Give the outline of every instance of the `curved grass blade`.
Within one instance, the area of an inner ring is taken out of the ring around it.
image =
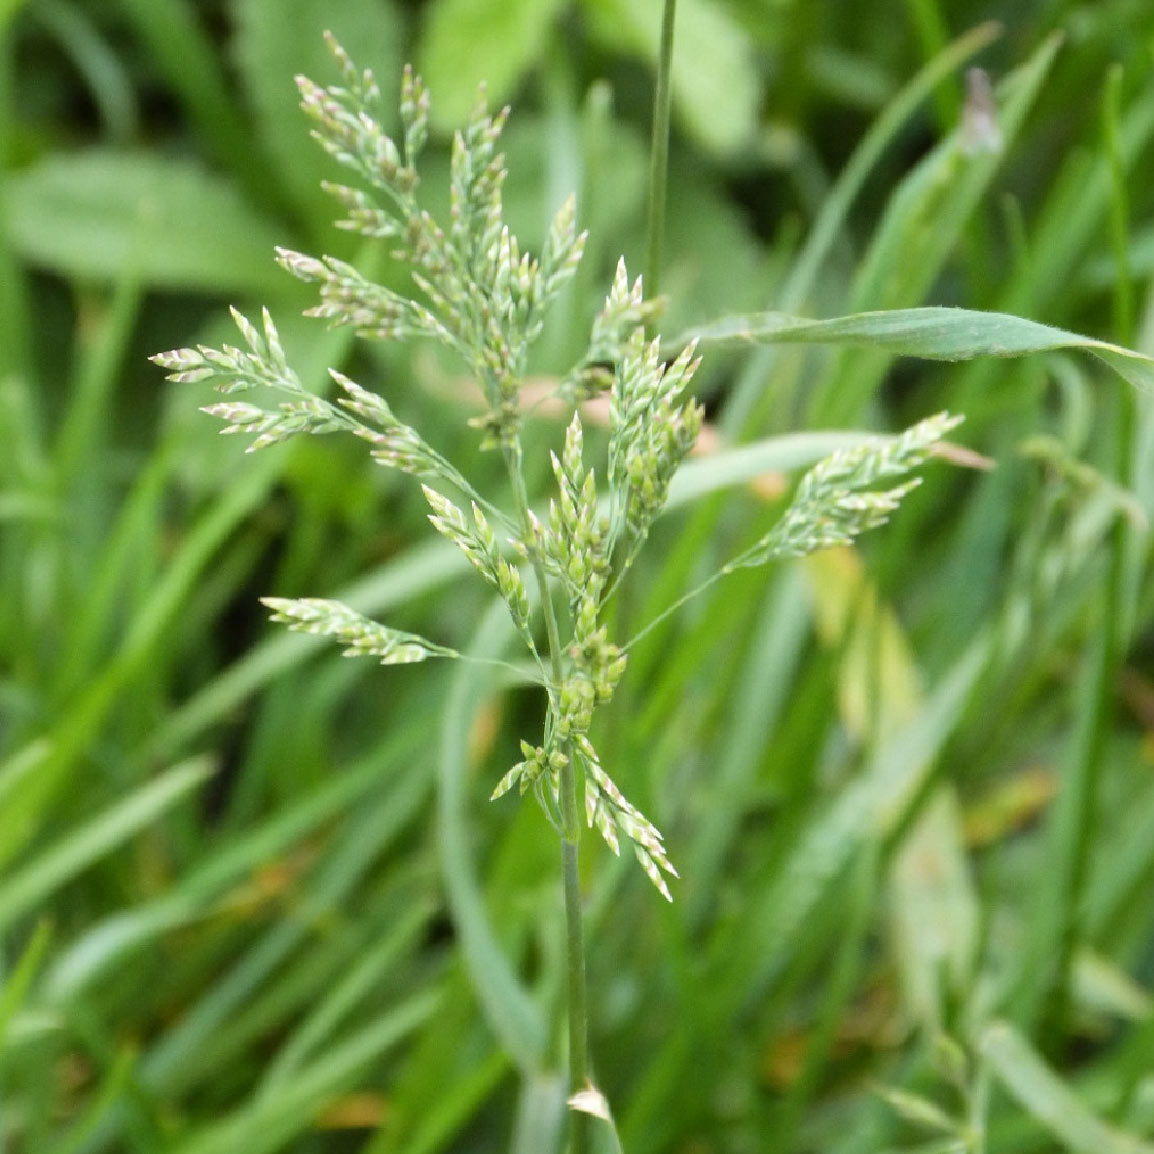
[[[0,927],[7,926],[105,854],[111,851],[203,783],[210,776],[211,766],[205,758],[198,758],[179,766],[130,794],[79,828],[67,834],[6,880],[0,888]]]
[[[740,941],[732,941],[726,966],[743,976],[720,996],[726,1013],[734,1013],[757,998],[778,978],[786,962],[786,943],[793,942],[826,893],[868,838],[889,836],[899,824],[931,772],[935,757],[953,730],[990,659],[990,639],[980,634],[926,700],[923,710],[881,745],[862,774],[806,829],[784,863],[767,901],[742,927]]]
[[[3,975],[3,982],[0,986],[0,1049],[3,1048],[9,1024],[21,1006],[35,978],[52,938],[52,925],[46,921],[40,921],[11,972]]]
[[[204,916],[221,894],[260,864],[277,857],[343,812],[366,804],[366,797],[381,780],[381,760],[393,751],[377,750],[365,765],[351,767],[332,781],[230,842],[197,869],[190,871],[165,894],[154,900],[110,915],[87,930],[56,959],[46,979],[49,999],[64,1000],[76,997],[114,963],[131,964],[128,955],[174,929]]]
[[[448,903],[460,940],[465,963],[488,1022],[521,1069],[530,1073],[541,1070],[548,1038],[547,1023],[508,962],[493,929],[470,855],[471,840],[466,829],[464,783],[468,758],[466,745],[473,715],[481,697],[492,689],[492,672],[469,664],[461,665],[445,708],[438,772],[440,853]],[[508,624],[505,604],[497,598],[488,610],[468,652],[488,655],[499,648]]]
[[[802,343],[862,346],[894,354],[938,360],[957,361],[983,356],[1007,358],[1063,349],[1083,350],[1095,356],[1136,387],[1154,393],[1154,359],[1110,343],[1008,314],[947,307],[927,307],[858,313],[824,320],[812,320],[775,312],[730,317],[686,332],[675,342],[778,344]]]
[[[922,104],[946,78],[998,37],[1001,28],[994,22],[986,22],[965,33],[926,64],[886,107],[862,139],[824,202],[793,268],[782,295],[786,307],[797,307],[809,295],[818,273],[836,238],[843,229],[851,207],[864,184],[886,150]]]
[[[405,958],[405,953],[426,930],[433,911],[428,903],[421,903],[392,926],[382,939],[373,945],[319,1002],[285,1041],[270,1064],[263,1080],[261,1094],[269,1094],[285,1084],[306,1065],[306,1058],[323,1052],[325,1043],[338,1034],[341,1023],[349,1018],[356,1007],[368,1001],[374,990],[388,987],[384,978]]]
[[[232,1116],[173,1147],[173,1154],[231,1154],[242,1150],[249,1154],[267,1154],[285,1148],[289,1139],[307,1129],[326,1104],[332,1101],[342,1090],[354,1084],[370,1064],[421,1026],[435,1010],[439,999],[435,991],[423,991],[391,1008],[340,1045],[327,1051],[318,1060],[272,1092],[255,1099]]]
[[[1154,1154],[1154,1145],[1114,1129],[1099,1119],[1046,1064],[1024,1037],[1006,1022],[996,1022],[985,1031],[980,1044],[982,1055],[1009,1094],[1067,1149],[1082,1154]]]

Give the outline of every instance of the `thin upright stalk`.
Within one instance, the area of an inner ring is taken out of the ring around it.
[[[583,1089],[589,1080],[587,999],[583,915],[579,876],[579,848],[577,842],[564,838],[562,842],[562,859],[565,901],[568,981],[568,1011],[570,1090],[573,1094]],[[571,1110],[571,1154],[587,1154],[589,1136],[589,1115],[580,1110]],[[570,799],[576,809],[575,777],[570,766],[562,775],[562,799],[568,809]],[[567,774],[572,787],[566,789],[564,779]]]
[[[568,759],[560,774],[560,799],[562,822],[562,870],[566,920],[567,988],[567,1009],[569,1044],[569,1085],[571,1094],[582,1090],[589,1080],[587,991],[582,901],[580,889],[579,848],[582,831],[577,781],[571,750],[567,749]],[[555,610],[548,586],[548,577],[539,559],[532,562],[546,626],[552,678],[555,686],[560,686],[563,674],[560,634]],[[522,471],[520,448],[518,444],[507,449],[506,461],[518,517],[526,540],[529,535],[529,504]],[[575,1109],[571,1114],[571,1135],[570,1154],[587,1154],[589,1142],[589,1115]]]
[[[648,232],[647,255],[644,281],[647,297],[654,298],[659,294],[662,251],[665,225],[671,97],[671,72],[676,0],[665,0],[656,84],[651,147],[648,209]]]

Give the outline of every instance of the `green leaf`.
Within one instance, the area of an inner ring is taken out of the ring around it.
[[[1099,1119],[1045,1063],[1025,1038],[1006,1022],[997,1022],[988,1028],[981,1039],[980,1048],[983,1056],[1008,1092],[1069,1150],[1087,1154],[1154,1154],[1154,1145],[1114,1129]]]
[[[432,912],[431,903],[419,903],[387,930],[381,939],[373,944],[318,1002],[280,1046],[263,1079],[263,1092],[267,1093],[291,1080],[294,1074],[306,1065],[306,1059],[324,1051],[325,1045],[338,1036],[342,1022],[353,1017],[353,1010],[371,1005],[370,996],[391,981],[405,980],[394,973],[406,959],[405,954],[427,929]]]
[[[10,1023],[15,1015],[21,1008],[27,994],[38,972],[53,935],[50,923],[42,920],[37,926],[18,961],[5,976],[0,989],[0,1049],[4,1044]]]
[[[128,272],[148,287],[283,295],[287,282],[273,264],[273,251],[279,237],[273,226],[248,206],[231,183],[191,163],[166,157],[99,150],[51,156],[33,168],[10,177],[7,189],[7,223],[11,247],[24,259],[63,275],[100,280],[117,280]]]
[[[738,1006],[761,996],[765,986],[778,979],[798,935],[859,849],[871,838],[892,836],[932,772],[934,760],[958,723],[975,686],[989,665],[990,638],[980,635],[941,680],[921,711],[882,744],[861,773],[808,824],[782,864],[759,910],[744,923],[730,951],[739,973],[749,966],[758,973],[723,996]]]
[[[825,320],[813,320],[772,312],[732,317],[687,331],[678,338],[678,344],[694,339],[702,343],[737,343],[776,344],[803,343],[851,345],[884,350],[892,354],[953,361],[989,356],[1005,358],[1061,349],[1082,349],[1096,356],[1135,386],[1154,393],[1154,359],[1109,343],[1008,314],[944,307],[930,307],[859,313]]]
[[[93,1139],[102,1125],[131,1092],[136,1061],[135,1050],[131,1045],[125,1045],[113,1060],[98,1090],[75,1119],[44,1154],[79,1154],[83,1151],[92,1149]]]
[[[382,779],[379,760],[365,767],[348,769],[323,786],[298,798],[258,825],[216,848],[199,866],[187,872],[160,897],[118,912],[110,911],[98,922],[90,926],[56,959],[44,985],[53,1001],[76,997],[117,962],[131,968],[131,953],[155,942],[167,932],[201,918],[224,891],[265,862],[273,860],[347,810],[366,807],[366,797]]]
[[[550,29],[562,5],[561,0],[439,0],[431,8],[418,53],[419,68],[433,96],[431,115],[434,123],[443,129],[453,128],[466,119],[477,100],[478,85],[485,84],[489,101],[497,106],[510,98],[518,84],[543,54]]]
[[[196,759],[173,769],[163,776],[146,784],[44,850],[22,869],[9,877],[0,888],[0,927],[6,926],[35,906],[94,862],[121,844],[205,781],[211,770],[205,759]]]
[[[682,0],[677,4],[671,80],[674,98],[673,111],[685,130],[709,150],[722,153],[732,152],[749,143],[757,128],[761,95],[755,62],[747,37],[715,0]],[[630,51],[656,63],[660,39],[662,5],[654,0],[585,0],[585,5],[594,19],[594,29],[612,52]]]
[[[232,1154],[242,1150],[249,1154],[263,1154],[284,1148],[289,1139],[309,1126],[319,1112],[344,1089],[354,1084],[371,1063],[425,1023],[437,1007],[438,997],[434,992],[422,992],[391,1007],[368,1025],[330,1049],[295,1076],[258,1097],[249,1099],[231,1116],[172,1147],[175,1154]]]
[[[301,114],[294,76],[304,75],[322,85],[338,80],[339,72],[322,34],[329,30],[353,55],[359,67],[372,69],[382,92],[382,111],[390,122],[400,88],[402,61],[399,47],[405,41],[403,22],[394,5],[386,0],[239,0],[234,4],[237,27],[236,57],[254,112],[261,146],[307,221],[324,226],[338,214],[334,202],[319,189],[322,178],[334,176],[334,164],[309,138],[308,122]]]

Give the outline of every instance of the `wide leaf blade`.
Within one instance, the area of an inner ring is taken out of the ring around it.
[[[892,354],[951,361],[967,360],[982,356],[1009,358],[1035,353],[1067,349],[1083,350],[1097,356],[1134,386],[1154,392],[1154,359],[1103,341],[1008,314],[949,307],[930,307],[866,312],[818,321],[775,312],[730,317],[683,333],[678,344],[694,339],[703,344],[779,344],[802,343],[846,345],[885,350]]]

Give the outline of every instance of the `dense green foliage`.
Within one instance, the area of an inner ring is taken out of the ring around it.
[[[948,408],[967,422],[899,514],[857,547],[731,575],[644,634],[593,737],[604,765],[658,826],[680,874],[667,906],[637,871],[600,852],[584,855],[592,1057],[627,1154],[1134,1151],[1154,1150],[1154,807],[1150,656],[1154,603],[1147,522],[1154,510],[1154,430],[1149,365],[1101,341],[1152,351],[1154,11],[1138,0],[1034,5],[678,0],[662,332],[698,334],[707,429],[612,609],[615,634],[631,637],[724,562],[756,547],[778,523],[797,474],[826,453]],[[3,0],[0,88],[0,1146],[15,1152],[551,1152],[562,1140],[565,963],[556,838],[535,807],[486,800],[541,716],[540,692],[475,665],[381,668],[269,625],[258,597],[330,596],[439,645],[498,659],[515,653],[509,616],[451,541],[432,540],[420,486],[370,463],[354,438],[301,438],[250,457],[203,414],[197,385],[163,385],[147,353],[235,339],[227,308],[269,306],[303,387],[331,393],[330,366],[380,390],[394,413],[489,494],[506,483],[500,460],[459,417],[482,409],[473,381],[430,346],[360,342],[299,313],[316,299],[273,263],[274,245],[332,256],[399,290],[408,278],[381,247],[332,229],[331,163],[308,139],[292,76],[334,79],[320,33],[329,27],[392,92],[411,58],[434,94],[421,193],[446,216],[449,140],[485,79],[491,102],[513,101],[504,210],[526,247],[540,253],[557,208],[574,189],[586,257],[527,365],[531,381],[581,357],[619,257],[644,267],[648,133],[662,6],[622,0]],[[541,402],[525,425],[530,498],[548,499],[571,412]],[[998,148],[963,113],[963,70],[977,62],[996,77]],[[1041,325],[934,310],[939,304],[1030,317]],[[885,319],[797,322],[884,310]]]

